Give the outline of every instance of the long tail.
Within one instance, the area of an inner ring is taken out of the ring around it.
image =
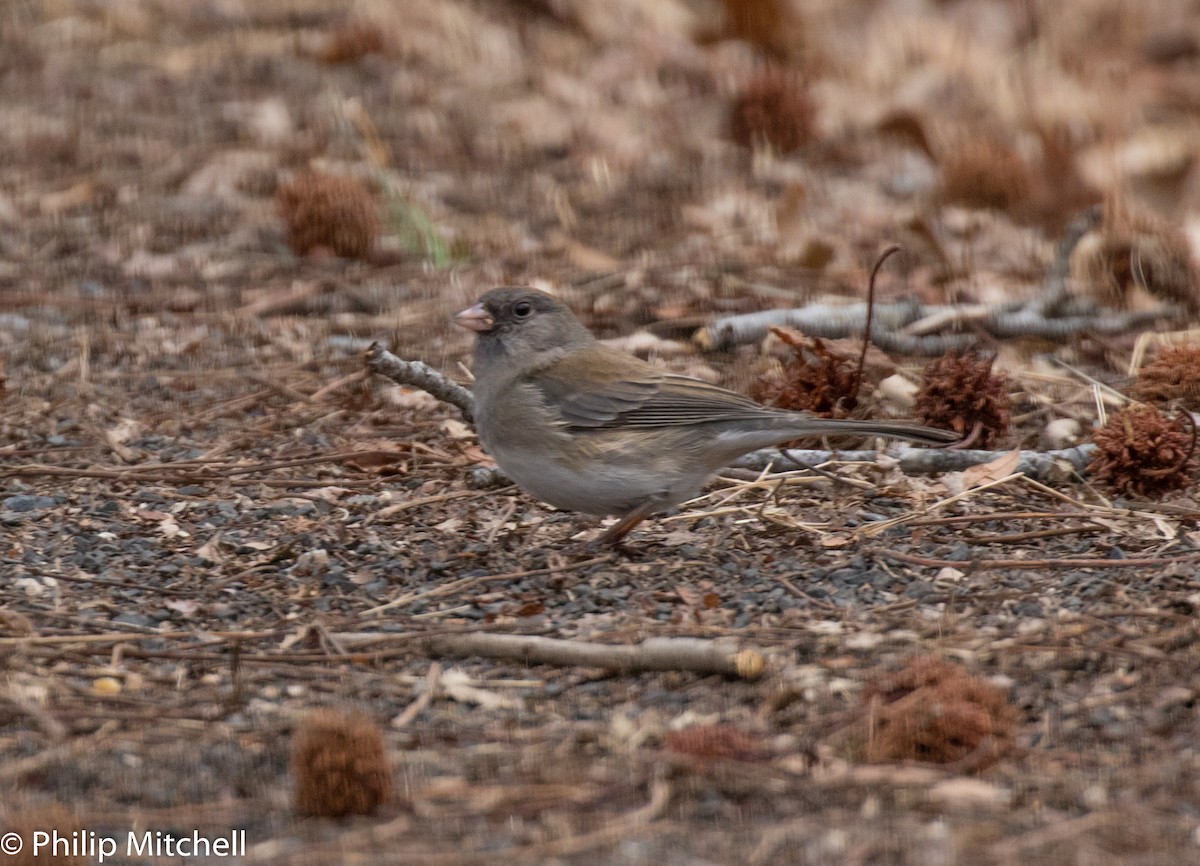
[[[807,417],[795,425],[797,438],[804,436],[839,435],[869,435],[884,436],[918,443],[934,445],[944,445],[961,440],[961,436],[955,432],[923,426],[916,423],[885,421],[848,419],[844,420]]]

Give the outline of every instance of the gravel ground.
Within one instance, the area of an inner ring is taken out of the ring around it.
[[[1017,479],[955,499],[956,478],[907,477],[885,461],[834,468],[835,480],[803,471],[714,481],[702,500],[639,526],[619,552],[583,550],[597,523],[543,507],[511,487],[474,483],[488,459],[453,408],[363,373],[362,351],[377,338],[462,380],[470,341],[449,326],[449,316],[494,283],[552,284],[606,338],[649,329],[662,364],[737,385],[758,369],[759,347],[712,355],[675,343],[714,315],[796,304],[821,292],[859,294],[880,241],[900,235],[908,250],[881,292],[986,301],[1036,293],[1061,225],[939,202],[927,177],[937,174],[854,112],[907,105],[878,78],[902,72],[918,116],[932,104],[966,124],[989,77],[933,38],[962,30],[975,48],[1037,70],[1034,43],[1061,61],[1043,74],[1047,100],[1083,87],[1089,112],[1104,68],[1127,84],[1130,105],[1177,105],[1194,77],[1194,55],[1160,63],[1153,20],[1099,0],[1068,4],[1073,14],[970,0],[905,12],[900,4],[816,4],[805,14],[830,42],[805,61],[821,110],[816,143],[792,159],[751,156],[721,132],[733,81],[757,55],[729,35],[692,38],[671,15],[717,20],[705,3],[617,4],[602,14],[554,3],[355,4],[386,36],[383,49],[338,65],[320,62],[344,14],[312,1],[96,4],[10,3],[0,17],[0,289],[0,823],[68,824],[105,835],[247,831],[246,862],[266,863],[863,864],[1200,864],[1198,511],[1188,496],[1166,503],[1111,501],[1078,479],[1048,485]],[[844,738],[865,717],[864,695],[913,657],[950,660],[999,689],[1016,716],[1011,748],[990,762],[860,761]],[[398,795],[375,815],[341,820],[297,817],[291,805],[290,735],[314,707],[358,708],[382,730]],[[720,638],[764,653],[767,674],[754,680],[683,671],[632,673],[496,659],[433,657],[430,638],[483,631],[624,645],[658,637]],[[309,163],[369,179],[390,212],[377,253],[365,262],[291,253],[274,201],[278,181]],[[1039,368],[1028,345],[995,347],[1011,375],[1017,422],[1002,448],[1035,444],[1050,417],[1094,414],[1092,386]],[[1136,335],[1058,347],[1059,356],[1116,386]],[[686,748],[673,734],[715,724],[745,748]],[[424,217],[442,233],[446,258],[416,251],[407,232]],[[838,57],[858,33],[874,66],[856,79]],[[1102,127],[1116,141],[1150,133],[1140,117]],[[995,99],[998,130],[1018,122],[1007,96]],[[933,96],[959,75],[974,93]],[[182,862],[119,856],[105,862]]]

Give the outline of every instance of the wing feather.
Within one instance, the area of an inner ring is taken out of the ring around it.
[[[575,369],[577,362],[569,357],[541,370],[535,381],[548,406],[560,416],[568,427],[584,429],[678,427],[725,421],[776,417],[785,413],[765,408],[744,396],[693,378],[662,372],[638,362],[632,365],[623,357],[620,365],[594,364],[587,371]],[[601,356],[592,360],[608,360]]]

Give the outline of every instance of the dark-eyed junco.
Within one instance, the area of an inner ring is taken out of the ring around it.
[[[958,440],[955,433],[900,422],[826,419],[803,413],[765,407],[739,394],[690,377],[669,373],[599,342],[559,299],[529,288],[495,288],[484,294],[476,305],[455,315],[455,322],[478,333],[474,355],[475,424],[483,444],[502,469],[526,492],[559,508],[599,515],[618,515],[623,518],[601,535],[600,542],[616,542],[645,517],[693,497],[715,471],[747,452],[805,436],[858,434],[887,436],[937,445]]]

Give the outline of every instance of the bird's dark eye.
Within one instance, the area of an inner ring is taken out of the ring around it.
[[[513,314],[518,318],[526,318],[532,313],[533,307],[531,303],[526,301],[517,302],[513,307]]]

